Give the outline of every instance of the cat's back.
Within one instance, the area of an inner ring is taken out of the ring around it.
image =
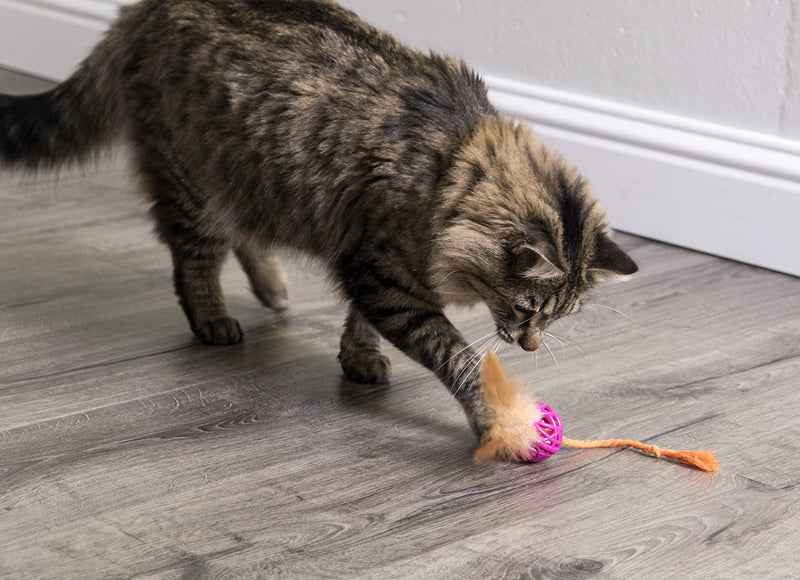
[[[111,32],[121,50],[140,60],[165,56],[164,64],[189,60],[213,68],[230,58],[256,65],[268,66],[280,72],[275,65],[280,62],[289,69],[294,65],[318,65],[320,72],[335,70],[355,54],[368,61],[381,61],[395,66],[417,62],[422,56],[405,47],[391,36],[365,23],[354,13],[329,0],[144,0],[122,9],[120,18]]]
[[[410,86],[440,85],[432,88],[445,100],[467,96],[483,100],[482,89],[453,62],[414,51],[361,20],[356,14],[326,0],[144,0],[124,8],[105,45],[115,49],[103,59],[114,64],[123,93],[133,96],[127,103],[131,116],[159,116],[168,124],[178,119],[180,110],[200,119],[229,113],[250,118],[257,107],[259,119],[280,118],[287,107],[310,112],[323,102],[340,107],[336,114],[355,109],[364,112],[386,108],[386,101]]]
[[[274,143],[300,130],[316,141],[324,128],[334,150],[343,151],[373,139],[375,149],[388,140],[395,144],[410,137],[428,141],[438,132],[447,141],[462,133],[480,117],[494,112],[487,99],[485,86],[472,71],[455,61],[415,51],[361,20],[357,15],[328,0],[145,0],[125,8],[110,36],[116,48],[123,87],[131,117],[147,117],[141,126],[171,126],[175,132],[196,131],[213,135],[214,146],[234,132],[250,145],[268,136]],[[182,140],[197,144],[210,139],[193,133]],[[410,149],[418,149],[420,144],[410,143]]]
[[[283,208],[294,207],[294,218],[283,222],[310,224],[319,231],[334,232],[342,219],[339,208],[371,210],[378,199],[387,208],[405,207],[404,216],[424,229],[426,204],[410,202],[432,196],[457,144],[483,116],[496,114],[487,98],[485,86],[471,70],[454,60],[411,50],[336,4],[323,0],[145,0],[127,8],[111,34],[120,49],[124,105],[131,120],[130,137],[145,150],[155,150],[180,164],[181,173],[193,175],[211,207],[241,222],[271,223],[276,217],[255,211],[254,196]],[[421,215],[408,218],[413,209]]]

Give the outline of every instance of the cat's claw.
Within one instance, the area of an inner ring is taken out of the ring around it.
[[[373,384],[388,383],[391,372],[391,364],[389,358],[383,355],[370,353],[358,356],[352,356],[341,359],[341,365],[344,373],[347,378],[357,383],[364,384]]]
[[[229,345],[241,342],[243,335],[239,322],[235,318],[228,316],[220,316],[199,322],[194,329],[195,334],[206,344],[221,345]]]

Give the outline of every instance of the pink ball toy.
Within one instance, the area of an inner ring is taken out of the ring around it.
[[[534,427],[541,439],[532,443],[529,448],[527,457],[519,457],[520,460],[526,462],[541,462],[558,452],[562,443],[563,433],[563,424],[558,414],[549,406],[541,402],[537,402],[542,415],[540,420],[535,423]]]

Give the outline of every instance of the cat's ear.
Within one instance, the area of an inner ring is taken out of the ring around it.
[[[547,279],[561,276],[565,273],[557,265],[557,259],[555,251],[550,243],[545,240],[537,240],[536,242],[520,244],[511,251],[515,258],[517,271],[522,277],[534,279]]]
[[[623,277],[632,275],[638,271],[638,267],[634,261],[613,241],[606,234],[600,234],[597,239],[596,243],[595,256],[589,266],[589,270],[603,277]]]

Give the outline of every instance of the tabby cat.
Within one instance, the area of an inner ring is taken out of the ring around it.
[[[523,125],[503,118],[488,101],[485,85],[467,66],[451,59],[411,50],[327,0],[145,0],[122,9],[119,20],[71,78],[47,93],[18,97],[0,95],[0,162],[7,166],[33,169],[80,161],[118,140],[128,143],[159,234],[172,253],[176,293],[195,334],[209,344],[232,344],[242,340],[240,325],[226,310],[219,279],[222,261],[232,248],[250,281],[255,295],[269,308],[282,309],[288,305],[285,279],[273,248],[287,246],[322,259],[350,306],[339,351],[344,375],[357,382],[387,382],[391,365],[379,348],[380,335],[435,373],[461,403],[477,436],[484,434],[493,421],[480,396],[480,375],[470,367],[474,352],[442,312],[446,304],[487,303],[500,338],[530,351],[538,348],[548,324],[578,308],[591,288],[604,278],[635,273],[637,266],[610,238],[606,218],[580,175]]]

